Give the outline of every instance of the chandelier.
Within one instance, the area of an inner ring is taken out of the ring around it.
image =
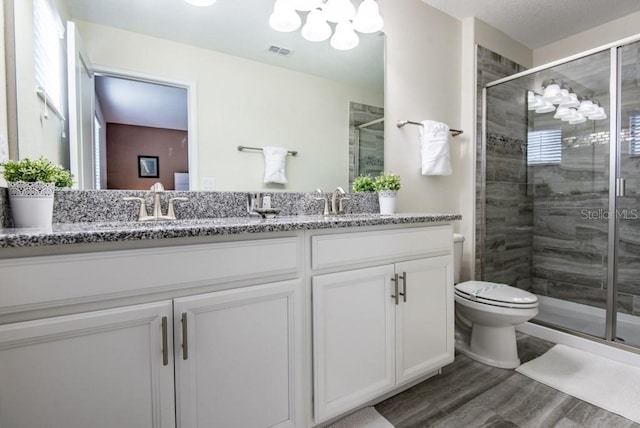
[[[581,98],[570,89],[565,88],[552,81],[552,82],[542,89],[544,94],[540,95],[528,90],[528,110],[532,110],[538,113],[549,113],[555,111],[553,118],[568,122],[570,124],[579,124],[591,120],[603,120],[608,118],[603,107],[596,101],[585,98]]]
[[[276,0],[273,12],[269,19],[269,24],[274,30],[282,32],[291,32],[297,30],[303,24],[299,12],[307,12],[305,25],[301,27],[301,36],[307,40],[317,42],[329,39],[332,47],[339,50],[347,50],[355,48],[359,43],[359,38],[356,32],[365,33],[374,33],[380,31],[384,25],[383,19],[380,15],[378,6],[375,0],[363,0],[360,4],[357,11],[350,0]],[[336,24],[334,32],[330,23]]]

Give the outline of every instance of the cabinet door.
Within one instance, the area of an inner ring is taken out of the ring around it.
[[[314,405],[316,422],[322,421],[362,404],[388,390],[394,385],[394,307],[391,282],[393,275],[393,265],[384,266],[317,276],[313,278],[313,336],[314,358]]]
[[[188,297],[175,300],[177,414],[179,427],[234,427],[251,428],[303,426],[303,419],[300,410],[303,403],[295,397],[302,394],[301,380],[302,344],[301,283],[297,280],[248,287]]]
[[[437,369],[454,360],[454,345],[453,261],[451,256],[441,256],[396,264],[396,274],[405,275],[405,279],[399,281],[402,297],[396,308],[397,371],[396,375],[398,385]]]
[[[15,428],[54,428],[175,427],[173,358],[170,351],[172,347],[172,307],[170,301],[161,302],[0,326],[0,426]]]

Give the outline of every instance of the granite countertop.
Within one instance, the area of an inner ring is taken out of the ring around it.
[[[55,223],[49,228],[0,229],[0,248],[14,248],[37,247],[54,245],[143,240],[238,234],[243,234],[353,227],[401,224],[424,223],[460,220],[461,214],[438,214],[418,213],[389,215],[371,214],[352,214],[336,216],[309,215],[283,216],[270,219],[246,217],[196,219],[179,220],[163,222],[94,222],[72,223]]]

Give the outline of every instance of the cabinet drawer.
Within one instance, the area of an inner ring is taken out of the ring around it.
[[[131,250],[0,260],[0,313],[64,304],[92,301],[101,298],[114,298],[147,293],[176,290],[182,288],[298,273],[301,266],[299,237],[268,239],[136,250]]]
[[[443,254],[452,252],[453,243],[452,238],[453,231],[450,225],[425,227],[367,232],[359,232],[325,235],[312,237],[312,269],[319,269],[392,259],[406,257],[420,256],[438,253]]]

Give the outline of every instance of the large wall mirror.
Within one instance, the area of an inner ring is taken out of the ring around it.
[[[302,38],[299,30],[289,33],[275,32],[268,24],[274,0],[219,0],[210,7],[195,7],[182,0],[131,1],[127,0],[5,0],[7,29],[14,29],[15,37],[7,37],[16,63],[9,63],[8,81],[16,86],[9,96],[10,115],[11,158],[43,155],[73,168],[81,188],[116,188],[147,189],[154,181],[163,180],[167,189],[186,188],[233,191],[259,190],[296,191],[330,190],[338,186],[348,187],[359,166],[383,168],[384,34],[359,34],[359,46],[346,52],[333,49],[329,42],[311,42]],[[44,101],[49,95],[35,82],[33,13],[36,2],[52,3],[60,14],[63,29],[63,96],[58,106]],[[287,184],[264,184],[264,154],[258,150],[238,150],[238,146],[254,147],[279,146],[298,153],[286,157]],[[158,178],[139,174],[138,157],[158,157]]]

